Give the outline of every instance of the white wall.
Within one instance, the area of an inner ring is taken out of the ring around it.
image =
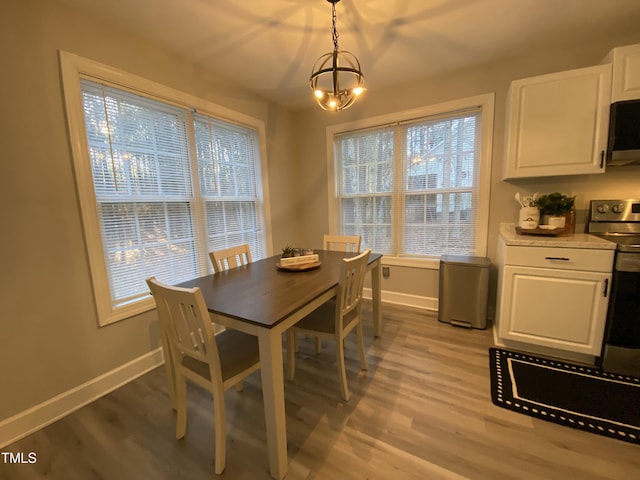
[[[446,74],[437,78],[425,79],[377,91],[369,90],[361,100],[349,109],[338,113],[327,112],[315,107],[310,96],[310,107],[300,114],[296,148],[301,162],[300,169],[306,173],[300,176],[298,191],[299,203],[310,207],[312,213],[301,217],[304,225],[299,242],[308,245],[329,229],[328,212],[325,131],[327,126],[491,92],[496,94],[488,249],[488,257],[495,263],[499,225],[503,222],[516,222],[519,207],[514,199],[515,192],[533,192],[572,191],[577,194],[578,221],[584,222],[589,199],[619,197],[639,198],[640,167],[626,167],[622,169],[610,169],[603,175],[557,177],[506,182],[501,180],[502,172],[505,110],[506,95],[510,82],[515,79],[598,64],[612,47],[640,42],[640,28],[603,29],[578,44],[557,46],[552,52],[548,50],[524,52],[516,58],[506,58],[496,63]],[[438,296],[438,271],[391,266],[389,279],[383,279],[382,290],[434,298]],[[489,304],[494,306],[497,279],[495,266],[492,270]]]
[[[294,235],[295,224],[289,221],[293,208],[288,186],[294,181],[289,169],[293,145],[291,135],[294,118],[290,112],[208,76],[189,63],[129,33],[120,31],[57,2],[45,0],[3,1],[0,19],[0,57],[2,68],[0,79],[0,204],[2,224],[0,239],[0,366],[0,447],[7,436],[29,426],[29,419],[17,414],[26,412],[38,421],[88,396],[135,373],[136,368],[147,368],[161,359],[156,351],[159,345],[154,311],[102,328],[98,327],[66,127],[58,57],[59,49],[101,62],[236,110],[264,121],[266,126],[274,245],[279,245]],[[42,415],[27,410],[38,406]]]

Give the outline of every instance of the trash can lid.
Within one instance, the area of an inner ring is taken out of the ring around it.
[[[461,255],[443,255],[439,258],[441,263],[463,265],[473,267],[489,267],[491,263],[490,259],[486,257],[471,256]]]

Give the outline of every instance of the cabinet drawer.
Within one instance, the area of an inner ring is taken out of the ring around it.
[[[610,250],[585,249],[546,247],[507,246],[505,250],[505,265],[511,265],[537,267],[559,269],[593,271],[591,272],[612,272],[614,251]]]

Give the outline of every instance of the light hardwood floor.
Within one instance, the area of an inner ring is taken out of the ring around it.
[[[347,365],[351,399],[347,404],[340,400],[332,343],[324,344],[321,354],[315,355],[312,339],[300,339],[295,381],[285,384],[289,465],[288,480],[309,479],[323,480],[458,479],[490,480],[511,479],[602,479],[623,480],[640,478],[640,446],[545,422],[494,406],[490,398],[488,349],[492,344],[491,330],[465,330],[438,322],[435,314],[384,304],[384,337],[373,340],[368,304],[365,316],[368,371],[361,373],[353,334],[347,342]],[[179,442],[174,439],[175,413],[170,409],[163,369],[158,368],[109,395],[3,450],[7,452],[37,452],[37,464],[0,465],[0,480],[40,479],[69,480],[77,479],[212,479],[213,475],[213,421],[211,397],[196,388],[190,388],[187,437]],[[227,468],[220,478],[238,480],[269,480],[259,371],[248,377],[243,394],[231,389],[226,393],[227,441]]]

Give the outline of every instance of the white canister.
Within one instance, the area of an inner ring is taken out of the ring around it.
[[[540,213],[538,207],[522,207],[519,212],[519,221],[518,223],[521,229],[533,229],[537,228],[539,223],[540,217]]]

